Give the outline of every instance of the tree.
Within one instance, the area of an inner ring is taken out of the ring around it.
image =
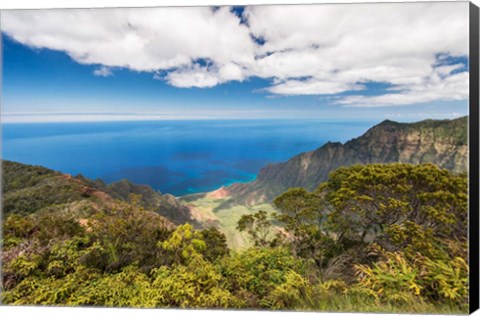
[[[143,270],[148,271],[167,262],[164,253],[164,251],[156,245],[162,242],[170,237],[173,225],[164,218],[156,213],[145,210],[140,206],[138,198],[133,197],[133,203],[120,202],[111,209],[104,212],[99,212],[87,220],[86,225],[90,233],[92,241],[98,241],[106,253],[100,257],[109,257],[106,270],[113,271],[118,271],[136,261]]]
[[[274,216],[283,226],[289,237],[292,253],[296,256],[313,259],[319,267],[324,265],[326,260],[332,257],[338,250],[333,241],[324,231],[325,211],[324,205],[320,194],[311,193],[302,188],[292,188],[274,199],[273,204],[280,212]]]
[[[215,227],[211,227],[200,232],[202,238],[206,244],[206,248],[203,255],[209,261],[213,262],[226,255],[228,255],[229,251],[227,244],[225,235],[216,228]]]
[[[173,264],[182,264],[186,265],[197,257],[202,257],[206,249],[206,245],[199,231],[195,231],[190,224],[185,224],[177,227],[168,240],[158,243],[159,247],[167,252],[167,256],[173,261]]]
[[[256,247],[266,247],[271,244],[272,240],[271,235],[273,230],[272,224],[267,215],[266,211],[258,211],[257,213],[251,214],[242,215],[240,219],[237,224],[237,229],[241,232],[246,231],[250,237]]]
[[[444,252],[446,247],[445,240],[465,240],[467,231],[467,183],[465,174],[456,175],[430,164],[425,164],[417,166],[409,164],[374,164],[370,165],[358,165],[347,168],[340,168],[330,174],[329,179],[318,188],[332,208],[328,221],[329,228],[336,232],[338,242],[347,239],[369,243],[376,241],[388,250],[404,249],[413,254],[418,251],[429,256],[437,256]]]

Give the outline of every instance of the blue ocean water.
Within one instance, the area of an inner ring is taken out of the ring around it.
[[[4,159],[30,164],[39,165],[73,175],[80,174],[93,179],[100,178],[108,183],[125,178],[135,183],[149,185],[162,192],[177,195],[209,191],[234,182],[243,182],[253,180],[260,168],[269,163],[284,161],[299,153],[316,149],[328,141],[338,141],[343,142],[359,136],[376,123],[364,121],[358,122],[317,121],[311,120],[218,120],[214,121],[198,120],[190,121],[84,122],[80,123],[15,123],[3,124],[2,155]]]

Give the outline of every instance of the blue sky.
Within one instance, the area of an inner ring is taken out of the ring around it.
[[[365,15],[354,6],[309,6],[290,7],[212,8],[166,9],[81,10],[15,11],[2,14],[3,79],[2,114],[4,122],[86,120],[286,118],[297,119],[392,119],[402,121],[413,121],[425,118],[450,118],[468,114],[468,10],[465,4],[419,4],[431,6],[418,15],[418,4],[401,5],[399,10],[392,10],[393,4],[366,8]],[[331,28],[340,17],[345,17],[347,25],[339,29]],[[390,27],[382,28],[386,12],[394,15],[388,17]],[[404,22],[406,14],[414,21]],[[447,20],[453,23],[440,23]]]

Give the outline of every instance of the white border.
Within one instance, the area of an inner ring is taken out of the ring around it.
[[[0,10],[11,9],[34,9],[57,8],[91,8],[114,7],[144,7],[167,6],[177,6],[234,5],[282,4],[307,4],[316,3],[320,4],[361,3],[395,2],[419,2],[414,0],[404,0],[400,1],[390,0],[347,0],[343,1],[339,0],[326,0],[320,1],[316,0],[135,0],[69,0],[68,2],[60,0],[20,0],[6,1],[0,2]],[[218,310],[195,310],[135,309],[75,307],[22,307],[0,306],[0,315],[11,316],[31,315],[40,316],[82,316],[86,315],[91,316],[99,315],[104,316],[156,316],[160,315],[165,316],[176,316],[188,314],[194,316],[265,316],[269,315],[276,316],[326,315],[345,316],[365,315],[380,316],[388,316],[392,314],[337,313],[273,312]],[[473,3],[480,7],[480,0],[472,0]],[[447,2],[448,0],[427,1],[430,2]],[[478,311],[473,315],[480,316]]]
[[[15,0],[13,1],[4,1],[0,2],[0,9],[31,9],[54,8],[90,8],[113,7],[144,7],[167,6],[195,6],[218,5],[247,5],[270,4],[309,4],[316,3],[320,4],[362,3],[395,2],[420,2],[415,0],[342,0],[265,0],[135,0],[69,0],[68,2],[60,0]],[[450,2],[454,1],[461,2],[466,2],[463,0],[446,0],[428,1],[422,2]],[[480,0],[473,0],[471,1],[479,6]]]

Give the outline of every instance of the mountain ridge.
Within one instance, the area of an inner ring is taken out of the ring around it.
[[[225,199],[227,204],[253,205],[268,202],[291,187],[303,187],[311,191],[327,178],[329,173],[339,167],[356,164],[387,163],[399,162],[416,164],[429,162],[457,173],[466,171],[468,158],[467,130],[468,116],[450,120],[437,120],[429,119],[412,123],[400,123],[387,119],[372,127],[363,134],[344,143],[336,142],[328,142],[314,150],[297,154],[285,162],[268,164],[259,171],[255,180],[247,183],[237,183],[217,189],[213,192],[195,195],[216,198],[221,189],[221,198]],[[73,198],[79,200],[83,196],[93,196],[106,201],[113,199],[129,202],[131,194],[139,195],[143,206],[158,213],[176,224],[188,222],[198,227],[202,225],[195,219],[190,205],[182,203],[189,200],[188,195],[179,200],[172,195],[159,193],[147,185],[134,184],[125,179],[109,184],[104,183],[101,179],[92,180],[80,175],[74,177],[42,167],[31,166],[3,160],[3,170],[14,169],[34,170],[35,177],[42,179],[49,175],[63,176],[55,180],[49,179],[66,190],[72,186],[74,180],[80,181]],[[40,196],[47,186],[39,187],[28,178],[29,173],[20,180],[11,177],[7,172],[3,179],[3,186],[6,199],[6,210],[9,210],[9,199],[16,199],[20,197],[20,191],[12,194],[11,189],[20,190],[19,184],[30,184]],[[60,192],[53,192],[52,197],[47,198],[45,203],[51,200],[55,202]]]
[[[225,188],[236,203],[251,205],[270,201],[290,187],[303,187],[311,191],[327,178],[329,173],[339,167],[357,164],[384,163],[409,163],[416,164],[429,162],[456,173],[467,171],[468,153],[467,135],[468,115],[459,118],[448,120],[437,120],[429,119],[412,123],[401,123],[389,120],[385,120],[367,130],[363,135],[348,141],[343,144],[339,142],[328,142],[317,149],[299,154],[282,163],[269,164],[260,170],[255,181],[247,183],[235,183]]]
[[[140,202],[143,207],[164,217],[175,225],[189,223],[197,227],[202,227],[192,216],[190,210],[173,196],[169,194],[162,194],[145,185],[134,184],[125,179],[107,185],[100,179],[92,180],[81,175],[73,176],[40,166],[35,166],[6,160],[2,160],[2,166],[3,212],[33,213],[54,206],[76,209],[91,208],[107,208],[115,206],[116,201],[131,203],[131,194],[139,196]]]

